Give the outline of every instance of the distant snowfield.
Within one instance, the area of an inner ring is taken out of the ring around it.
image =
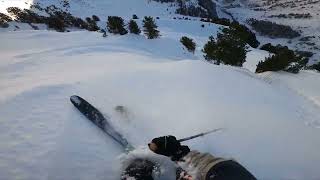
[[[191,60],[199,58],[184,51],[178,41],[171,41],[168,34],[157,40],[148,40],[141,36],[134,35],[101,37],[99,33],[84,32],[60,33],[44,31],[2,32],[0,38],[5,42],[0,45],[1,58],[0,65],[0,110],[1,118],[0,133],[0,175],[4,179],[119,179],[119,158],[121,154],[119,147],[78,113],[69,101],[69,96],[76,94],[87,99],[112,118],[113,123],[133,144],[144,149],[148,141],[157,136],[171,134],[182,137],[219,127],[227,128],[225,131],[188,142],[191,148],[219,156],[234,158],[242,163],[260,179],[320,179],[317,163],[320,159],[318,151],[320,147],[319,136],[319,104],[311,103],[310,98],[319,103],[319,95],[316,84],[320,75],[310,72],[302,72],[301,76],[284,73],[274,73],[258,76],[245,69],[211,65],[203,61]],[[116,105],[125,105],[131,113],[129,117],[122,117],[113,110]],[[167,159],[162,158],[162,163],[168,163]]]

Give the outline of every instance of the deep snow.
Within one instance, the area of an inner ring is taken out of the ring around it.
[[[219,127],[225,127],[226,131],[186,143],[192,148],[220,156],[236,158],[261,179],[319,179],[317,163],[320,159],[318,152],[320,145],[318,139],[320,131],[316,127],[305,122],[314,120],[319,122],[318,106],[311,103],[297,93],[269,81],[263,77],[259,77],[247,70],[225,66],[215,66],[202,61],[188,60],[183,49],[168,39],[150,40],[135,35],[102,37],[99,33],[82,32],[62,33],[43,31],[1,33],[0,37],[9,43],[0,45],[0,50],[3,57],[1,61],[1,101],[0,105],[1,121],[1,174],[4,179],[94,179],[116,178],[118,174],[116,157],[122,153],[117,144],[100,132],[75,110],[69,101],[69,96],[75,94],[83,96],[111,117],[114,124],[134,145],[144,145],[154,137],[167,134],[172,134],[181,137]],[[306,81],[310,78],[298,79],[292,75],[279,73],[277,81],[298,84]],[[129,121],[118,115],[113,108],[118,105],[124,105],[132,112]],[[175,50],[158,52],[158,48],[147,48],[164,43]],[[318,98],[316,91],[312,94],[305,89],[304,94]],[[313,74],[312,78],[319,79],[318,74]],[[291,89],[300,89],[292,84]]]
[[[206,28],[201,28],[201,22],[193,21],[176,21],[165,16],[157,20],[162,37],[155,40],[149,40],[142,36],[131,35],[119,36],[110,35],[103,39],[101,33],[81,31],[66,33],[59,33],[51,31],[32,31],[0,32],[0,38],[4,43],[0,43],[0,115],[0,179],[119,179],[121,168],[121,162],[140,155],[155,159],[161,163],[165,175],[162,179],[172,178],[173,164],[166,158],[154,155],[145,146],[152,138],[163,135],[172,134],[180,138],[216,128],[225,128],[225,131],[187,142],[191,148],[221,156],[238,160],[260,179],[298,180],[303,179],[318,180],[320,176],[318,169],[320,141],[318,141],[320,124],[319,108],[320,104],[320,95],[319,74],[311,71],[303,71],[297,75],[281,72],[257,75],[253,73],[255,64],[269,54],[263,51],[251,49],[244,68],[238,68],[227,66],[216,66],[203,61],[201,49],[209,35],[215,35],[219,27],[206,24]],[[75,94],[82,96],[111,118],[113,124],[138,150],[128,156],[122,153],[120,147],[81,115],[69,101],[69,97]],[[185,51],[178,39],[183,35],[193,37],[198,45],[194,55]],[[128,111],[125,115],[119,114],[114,108],[120,105],[125,106]],[[160,13],[153,9],[155,14]]]

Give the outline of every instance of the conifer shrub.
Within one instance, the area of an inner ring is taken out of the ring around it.
[[[5,14],[1,13],[0,14],[0,26],[1,28],[5,28],[9,27],[9,26],[8,22],[12,21],[12,18],[9,16]]]
[[[308,61],[308,58],[300,55],[287,47],[288,46],[283,46],[279,44],[275,46],[271,45],[273,44],[268,43],[268,44],[263,45],[260,49],[269,51],[270,52],[274,54],[266,58],[265,59],[264,61],[260,61],[257,66],[256,73],[260,73],[268,71],[278,71],[282,70],[293,73],[298,73],[301,69],[305,67]]]
[[[50,16],[49,18],[48,16],[47,23],[48,27],[52,29],[54,29],[58,32],[64,32],[66,31],[66,27],[67,27],[64,21],[60,18],[56,16]]]
[[[250,30],[249,28],[242,24],[236,21],[230,22],[230,20],[225,18],[221,18],[215,17],[213,18],[204,18],[200,19],[200,21],[205,22],[224,25],[224,26],[228,26],[235,31],[234,33],[238,34],[238,36],[251,46],[251,47],[256,48],[260,45],[260,43],[257,39],[255,33]],[[204,25],[200,25],[203,27],[204,27]]]
[[[130,33],[136,34],[140,34],[141,32],[140,28],[139,27],[136,22],[137,21],[131,20],[130,21],[128,27],[129,25],[129,29]]]
[[[235,34],[244,41],[251,46],[251,47],[256,48],[260,45],[260,42],[256,39],[256,35],[248,28],[244,25],[243,25],[238,22],[235,21],[231,23],[229,27],[231,28],[228,28],[232,31],[234,31],[233,33]]]
[[[100,18],[98,16],[94,15],[92,15],[92,19],[95,21],[100,21]]]
[[[87,17],[86,19],[87,23],[87,28],[85,28],[89,31],[97,31],[101,29],[97,26],[97,24],[95,20],[90,18],[91,17]]]
[[[207,22],[211,23],[218,24],[226,26],[230,26],[231,24],[230,20],[225,18],[214,17],[212,18],[201,18],[200,21],[203,22]]]
[[[143,28],[144,33],[148,38],[149,39],[154,39],[159,37],[160,35],[159,31],[157,29],[158,26],[156,24],[153,18],[154,17],[149,16],[145,16],[143,21],[143,25],[144,29]]]
[[[213,36],[209,36],[209,41],[205,44],[203,50],[202,50],[204,54],[204,58],[208,61],[218,65],[221,63],[228,65],[237,66],[242,66],[245,61],[246,61],[246,57],[247,49],[246,42],[244,41],[235,34],[233,30],[231,30],[228,28],[224,28],[223,30],[222,28],[222,33],[218,33],[216,40]]]
[[[65,32],[67,27],[74,27],[82,29],[86,29],[90,31],[94,31],[99,30],[99,28],[96,24],[95,20],[97,20],[98,19],[92,20],[91,18],[87,18],[88,22],[88,23],[80,18],[76,17],[69,13],[62,10],[54,5],[47,6],[46,8],[42,8],[38,5],[34,5],[33,8],[43,12],[43,11],[49,15],[47,16],[41,16],[36,13],[31,10],[33,9],[23,9],[23,10],[17,7],[11,7],[7,8],[8,13],[9,13],[16,18],[14,19],[19,22],[27,23],[31,24],[32,23],[42,23],[48,25],[48,28],[53,29],[54,29],[59,32]]]
[[[139,19],[137,15],[135,14],[133,14],[132,19]]]
[[[44,9],[45,12],[50,15],[47,19],[46,17],[46,22],[45,22],[48,26],[50,28],[54,29],[59,32],[65,32],[67,27],[76,27],[75,24],[80,25],[77,23],[80,23],[79,18],[75,17],[71,14],[62,10],[62,9],[55,7],[57,6],[52,5],[45,8]],[[85,27],[87,27],[86,25]]]
[[[1,13],[0,14],[0,21],[8,22],[12,21],[12,18],[9,16],[5,14]]]
[[[290,39],[301,36],[299,35],[301,34],[297,31],[293,30],[290,26],[278,24],[276,23],[264,20],[259,20],[252,18],[247,21],[250,24],[254,30],[258,32],[262,35],[267,36],[274,38],[286,38]]]
[[[266,58],[265,59],[264,61],[260,61],[257,66],[256,71],[256,73],[260,73],[268,71],[276,71],[285,70],[286,67],[288,67],[291,61],[290,56],[292,56],[284,53],[279,53],[270,56]]]
[[[319,62],[315,64],[310,66],[309,69],[313,69],[318,71],[319,73],[320,71],[320,62]]]
[[[124,27],[124,21],[121,17],[115,16],[108,16],[107,27],[107,28],[110,33],[124,35],[128,33],[128,32]]]
[[[188,51],[194,53],[196,47],[196,43],[193,41],[194,40],[185,36],[183,36],[180,40],[180,41]]]
[[[75,17],[74,21],[73,22],[74,27],[76,27],[82,29],[88,29],[88,25],[83,19]]]
[[[90,17],[86,17],[85,20],[88,22],[92,21]]]
[[[19,17],[22,12],[22,10],[20,8],[16,7],[9,7],[6,9],[8,13],[12,16],[17,19],[19,19]]]
[[[39,15],[32,11],[33,10],[25,9],[23,10],[17,7],[9,7],[8,9],[7,7],[7,12],[13,16],[15,17],[16,21],[26,23],[45,23],[46,19],[46,17],[42,16]]]
[[[283,46],[282,46],[279,44],[275,46],[274,46],[270,43],[268,43],[263,45],[259,48],[262,50],[264,50],[275,54],[285,49],[287,49]]]

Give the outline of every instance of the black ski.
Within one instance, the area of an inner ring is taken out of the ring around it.
[[[135,148],[118,132],[114,129],[109,121],[109,119],[105,118],[101,112],[96,108],[84,99],[78,96],[74,95],[70,97],[70,100],[75,107],[85,116],[93,123],[106,133],[113,139],[123,147],[125,151],[129,151]]]
[[[70,97],[70,100],[75,107],[88,119],[102,130],[118,143],[123,147],[126,153],[128,153],[135,148],[118,132],[113,128],[108,118],[104,117],[102,113],[96,108],[88,102],[79,96],[74,95]],[[146,159],[134,159],[125,169],[121,176],[121,180],[125,180],[132,179],[133,176],[137,180],[153,180],[152,173],[156,167],[154,163]]]

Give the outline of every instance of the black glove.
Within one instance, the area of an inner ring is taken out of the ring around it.
[[[177,161],[181,159],[183,157],[190,152],[190,150],[188,146],[184,146],[180,144],[180,143],[176,138],[176,137],[169,135],[171,136],[164,136],[152,139],[152,143],[155,143],[157,147],[157,149],[155,152],[155,153],[166,156],[171,157],[171,158],[173,161]]]

